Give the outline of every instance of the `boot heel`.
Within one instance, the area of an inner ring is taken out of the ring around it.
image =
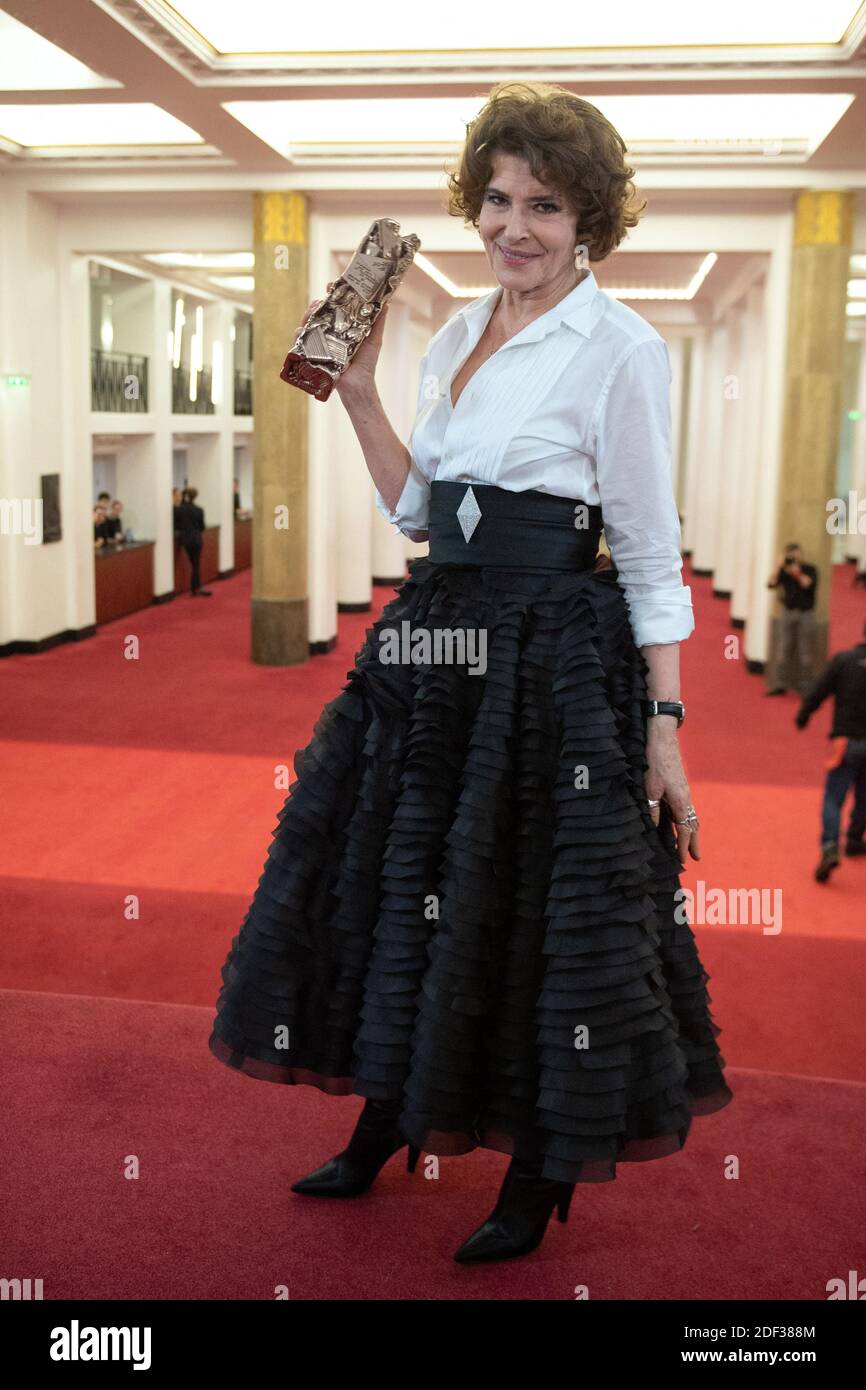
[[[420,1148],[410,1144],[408,1149],[407,1162],[407,1169],[410,1173],[414,1173],[420,1153]]]
[[[558,1220],[563,1224],[567,1222],[568,1218],[570,1204],[574,1189],[573,1186],[565,1194],[558,1199],[557,1208]]]

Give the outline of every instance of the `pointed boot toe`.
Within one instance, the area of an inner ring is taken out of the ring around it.
[[[326,1196],[354,1196],[358,1190],[357,1179],[346,1162],[345,1152],[332,1158],[311,1173],[301,1178],[291,1185],[291,1191],[305,1195]]]
[[[560,1222],[566,1223],[574,1185],[545,1179],[540,1176],[540,1165],[532,1166],[513,1159],[504,1179],[497,1203],[491,1215],[455,1252],[454,1259],[460,1263],[474,1263],[512,1258],[533,1252],[542,1241],[552,1212],[556,1210]]]
[[[358,1196],[370,1188],[382,1167],[394,1154],[407,1147],[407,1141],[397,1129],[392,1116],[368,1102],[348,1147],[315,1170],[291,1185],[292,1192],[311,1196],[345,1198]],[[418,1146],[408,1143],[407,1168],[410,1173],[415,1171],[420,1152]]]
[[[544,1232],[543,1228],[539,1231],[536,1239],[532,1239],[529,1243],[523,1243],[498,1220],[491,1218],[484,1222],[464,1243],[454,1254],[454,1261],[461,1263],[477,1263],[511,1258],[533,1251],[540,1243]]]

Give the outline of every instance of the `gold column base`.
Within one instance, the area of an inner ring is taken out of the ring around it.
[[[299,664],[309,659],[308,618],[308,599],[304,597],[283,600],[253,599],[251,603],[251,659],[256,664],[276,666]]]

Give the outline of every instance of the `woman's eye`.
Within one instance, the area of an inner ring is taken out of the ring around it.
[[[547,212],[554,213],[560,211],[559,204],[545,200],[536,204],[536,208],[543,210],[546,214]],[[501,203],[507,200],[504,195],[491,192],[486,195],[486,200],[495,204]]]

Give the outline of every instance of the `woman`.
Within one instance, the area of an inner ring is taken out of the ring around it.
[[[408,1143],[411,1170],[420,1151],[458,1155],[480,1146],[512,1155],[495,1210],[454,1255],[463,1262],[514,1257],[538,1246],[554,1207],[564,1222],[575,1183],[615,1179],[617,1162],[666,1156],[683,1146],[693,1117],[729,1103],[702,967],[677,891],[685,857],[699,858],[697,823],[679,753],[679,644],[694,628],[689,589],[682,586],[679,527],[670,481],[669,361],[664,341],[639,315],[601,292],[584,260],[604,260],[638,218],[621,139],[596,108],[557,87],[509,82],[496,86],[471,127],[450,186],[449,210],[477,227],[499,287],[456,313],[433,337],[422,362],[412,452],[402,445],[383,412],[374,383],[384,312],[337,385],[377,488],[377,504],[406,534],[431,543],[368,634],[344,689],[323,710],[279,819],[255,896],[228,958],[210,1047],[220,1060],[255,1077],[367,1097],[346,1149],[292,1187],[298,1193],[346,1198],[367,1190],[385,1161]],[[611,559],[598,555],[602,513]]]

